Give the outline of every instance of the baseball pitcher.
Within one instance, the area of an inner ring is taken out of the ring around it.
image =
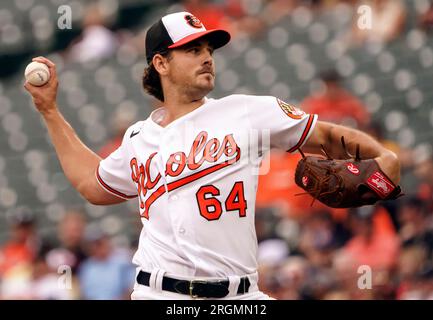
[[[257,286],[257,240],[254,225],[257,174],[262,157],[272,148],[280,148],[290,152],[301,151],[310,154],[322,154],[322,146],[333,159],[348,159],[341,145],[341,136],[345,138],[345,151],[355,154],[358,144],[363,158],[373,160],[377,166],[374,177],[376,182],[388,186],[389,190],[381,198],[385,199],[398,189],[400,171],[397,156],[368,135],[356,130],[318,120],[317,116],[308,114],[290,104],[271,96],[232,95],[218,99],[210,99],[205,96],[213,90],[215,82],[215,65],[212,52],[230,42],[230,34],[224,30],[207,30],[198,18],[187,12],[180,12],[164,16],[150,27],[145,38],[148,67],[144,70],[143,81],[144,90],[162,102],[163,107],[153,111],[147,119],[136,122],[126,131],[121,146],[104,160],[86,147],[62,115],[56,103],[58,81],[55,64],[42,56],[32,60],[44,63],[49,67],[51,78],[46,85],[39,87],[26,83],[25,87],[33,97],[34,103],[44,120],[65,174],[76,190],[91,203],[101,205],[115,204],[138,197],[141,220],[143,225],[138,248],[133,259],[138,269],[132,299],[270,299]],[[320,182],[331,189],[333,176],[322,179],[302,165],[301,180],[306,186]],[[362,167],[354,160],[346,167],[351,168],[354,178]]]

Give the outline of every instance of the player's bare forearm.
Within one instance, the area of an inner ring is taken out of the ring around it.
[[[42,114],[44,120],[58,157],[63,170],[66,176],[75,189],[87,200],[92,203],[102,205],[113,204],[123,202],[124,200],[108,193],[98,184],[95,176],[95,172],[101,159],[98,155],[88,148],[79,138],[74,130],[58,110],[56,106],[48,112]]]
[[[50,112],[43,115],[49,134],[64,172],[68,179],[77,191],[87,198],[86,195],[87,191],[85,187],[87,178],[94,175],[95,171],[101,159],[82,142],[77,135],[74,130],[64,118],[60,112],[56,108]]]
[[[323,145],[328,153],[333,157],[339,159],[343,159],[347,157],[341,145],[341,137],[344,136],[347,149],[351,154],[355,154],[356,150],[356,145],[360,144],[361,157],[367,159],[374,158],[378,163],[381,168],[389,177],[394,183],[398,184],[400,180],[400,166],[398,158],[395,153],[386,148],[371,136],[361,131],[343,126],[326,122],[318,121],[310,137],[304,146],[303,151],[308,153],[321,154],[321,145]]]
[[[73,129],[61,114],[57,107],[56,100],[58,83],[55,64],[51,61],[43,57],[37,57],[32,60],[46,64],[50,72],[50,80],[45,85],[37,87],[26,82],[24,86],[31,95],[35,106],[45,121],[47,128],[63,170],[66,176],[76,190],[85,198],[90,202],[96,204],[109,204],[121,202],[125,200],[114,196],[102,189],[96,180],[95,171],[101,159],[101,158],[88,148],[79,138]]]
[[[45,123],[52,141],[62,168],[66,176],[72,185],[85,199],[94,204],[113,204],[123,202],[124,200],[108,193],[100,187],[96,180],[95,173],[101,158],[84,144],[70,125],[55,106],[50,112],[46,112],[42,114]]]
[[[389,151],[380,144],[380,143],[370,136],[358,130],[326,122],[318,121],[309,139],[304,146],[304,151],[310,153],[321,154],[321,145],[323,145],[329,154],[335,158],[340,159],[345,158],[346,154],[341,146],[341,137],[344,136],[347,149],[350,153],[354,154],[356,150],[356,145],[359,144],[361,148],[363,157],[366,158],[373,158],[381,156],[381,154]]]

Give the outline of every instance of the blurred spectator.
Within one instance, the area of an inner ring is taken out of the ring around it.
[[[373,120],[365,129],[367,133],[371,135],[376,139],[380,141],[385,147],[391,150],[396,153],[399,153],[401,147],[394,141],[387,139],[386,138],[384,134],[384,129],[382,123],[378,121]]]
[[[286,300],[299,300],[303,298],[302,294],[304,287],[308,280],[310,265],[308,260],[303,257],[299,256],[291,256],[286,259],[277,272],[276,277],[278,281],[279,289],[275,294],[275,298]]]
[[[341,76],[334,70],[329,70],[321,73],[320,78],[324,85],[324,90],[320,92],[317,92],[311,96],[306,98],[301,104],[302,109],[306,112],[312,114],[318,114],[321,121],[329,121],[341,124],[351,125],[355,121],[357,127],[366,127],[370,121],[370,115],[366,108],[361,102],[361,101],[344,89],[341,83]]]
[[[107,15],[101,2],[91,4],[84,10],[85,14],[82,24],[83,24],[83,29],[81,37],[70,45],[66,52],[66,59],[71,62],[76,62],[83,63],[91,60],[107,58],[114,54],[118,45],[118,41],[114,33],[109,29],[107,27],[112,17]]]
[[[0,251],[0,270],[1,288],[0,297],[7,299],[27,299],[30,295],[30,289],[32,270],[32,264],[38,253],[42,243],[36,232],[35,223],[35,219],[33,215],[30,211],[23,208],[22,210],[16,210],[10,217],[10,231],[11,233],[9,241],[4,244]]]
[[[395,288],[393,284],[393,271],[397,264],[399,255],[399,242],[389,215],[385,209],[379,206],[365,206],[363,207],[350,209],[350,213],[348,222],[352,232],[353,236],[343,248],[335,253],[333,261],[333,269],[336,276],[336,285],[334,289],[341,294],[341,289],[345,291],[349,299],[393,299],[395,294]],[[359,283],[360,277],[364,270],[370,270],[371,287],[366,289],[359,288]]]
[[[429,32],[432,30],[433,26],[433,3],[430,3],[428,10],[421,15],[419,16],[418,21],[419,26],[426,31]]]
[[[363,128],[367,134],[371,135],[387,148],[397,154],[398,158],[400,159],[400,163],[402,171],[404,171],[412,168],[414,159],[414,155],[412,150],[401,146],[395,141],[390,139],[386,138],[384,133],[383,124],[376,120],[374,120],[369,123],[367,127]]]
[[[11,231],[10,239],[1,249],[0,274],[6,274],[10,269],[22,264],[30,264],[36,256],[39,249],[40,244],[37,234],[36,236],[35,219],[32,213],[27,210],[17,210],[10,218],[10,233]]]
[[[353,269],[357,269],[360,265],[367,265],[374,270],[389,270],[394,267],[397,261],[399,249],[399,240],[397,236],[393,225],[388,213],[383,207],[377,206],[365,206],[363,207],[350,209],[349,224],[353,236],[343,248],[343,252],[349,256],[352,262]]]
[[[288,257],[289,253],[289,248],[287,244],[284,240],[280,239],[266,239],[268,240],[261,241],[258,246],[258,260],[259,264],[264,265],[275,266],[280,264]]]
[[[89,256],[80,266],[78,275],[81,289],[81,297],[84,299],[101,300],[108,300],[129,299],[134,282],[135,270],[131,262],[131,258],[129,252],[125,252],[113,248],[110,238],[98,228],[93,228],[89,227],[86,231],[86,240],[88,244]]]
[[[356,8],[358,8],[362,5],[367,5],[371,10],[371,28],[368,28],[360,26],[360,20],[365,20],[360,15],[356,9],[354,12],[354,17],[352,27],[352,39],[353,43],[360,45],[364,44],[365,42],[372,43],[386,43],[398,37],[403,30],[406,19],[406,10],[404,2],[401,0],[363,0],[358,2]]]
[[[294,181],[294,169],[300,159],[300,156],[296,154],[292,155],[280,150],[272,150],[263,160],[261,166],[258,185],[258,189],[256,199],[256,203],[257,207],[276,207],[284,214],[288,215],[294,210],[295,202],[299,198],[294,198],[294,194],[302,191],[302,189],[298,188]]]
[[[279,237],[276,233],[276,227],[281,220],[281,216],[277,208],[271,207],[264,207],[260,208],[257,208],[256,213],[255,225],[256,229],[257,236],[259,243],[269,239],[275,239]]]
[[[332,289],[330,293],[331,297],[327,297],[326,293],[323,299],[336,299],[341,296],[347,296],[347,299],[354,299],[353,292],[359,289],[357,285],[357,282],[359,275],[354,267],[352,257],[348,254],[344,248],[339,250],[334,253],[333,262],[332,268],[337,276],[336,282],[337,282],[336,288]],[[337,291],[337,293],[334,292]]]
[[[433,257],[433,231],[429,223],[429,217],[431,220],[431,213],[427,211],[426,203],[421,199],[413,196],[406,199],[402,204],[399,209],[398,215],[400,224],[400,228],[399,233],[403,247],[417,246],[423,249],[427,257],[430,261]]]
[[[84,232],[86,225],[86,220],[83,213],[74,209],[70,209],[63,217],[57,227],[57,238],[52,243],[52,247],[46,250],[45,254],[40,254],[34,263],[33,268],[33,299],[75,299],[79,298],[79,286],[77,276],[77,272],[81,264],[87,257],[84,246]],[[71,277],[66,279],[67,283],[59,282],[66,277]]]
[[[208,0],[184,0],[183,2],[184,10],[195,15],[201,19],[208,29],[218,28],[222,28],[229,31],[232,37],[235,38],[240,32],[252,36],[262,33],[265,29],[265,23],[260,12],[249,13],[251,5],[248,1],[234,0],[219,1],[218,4]]]
[[[200,19],[206,27],[208,29],[217,29],[221,28],[231,30],[227,19],[227,15],[224,10],[223,6],[215,4],[208,0],[184,0],[183,4],[185,11],[190,12]]]
[[[269,27],[290,14],[296,6],[297,4],[295,0],[272,0],[267,2],[265,6],[261,15]]]
[[[114,136],[109,140],[99,149],[98,154],[100,157],[105,158],[109,155],[119,147],[122,141],[125,132],[128,127],[133,124],[133,122],[137,115],[136,112],[133,112],[119,108],[111,117],[111,123],[110,127],[113,128]]]
[[[333,254],[334,250],[342,246],[347,239],[343,232],[337,232],[337,228],[332,218],[330,211],[326,210],[319,210],[307,218],[307,219],[303,225],[303,229],[300,236],[299,250],[303,253],[313,266],[322,267],[329,267],[332,263]]]
[[[422,299],[426,299],[422,283],[424,280],[425,282],[423,268],[426,264],[426,253],[423,247],[415,245],[410,245],[403,248],[399,257],[398,270],[398,280],[399,286],[397,290],[397,299],[405,300]],[[431,294],[433,291],[430,291]]]
[[[337,283],[336,279],[336,275],[331,268],[312,266],[307,277],[302,289],[302,293],[303,299],[313,300],[321,300],[325,298],[326,293],[335,289]]]
[[[38,256],[33,265],[32,280],[31,289],[29,292],[31,299],[46,300],[69,300],[75,298],[73,288],[68,286],[67,282],[64,283],[60,281],[63,275],[57,272],[58,270],[58,264],[53,264],[49,262],[54,260],[49,256],[53,254],[47,251],[46,253],[42,253]],[[53,261],[58,262],[57,259]]]
[[[56,253],[59,258],[62,258],[64,264],[71,266],[72,272],[75,275],[79,266],[87,257],[87,255],[84,249],[84,232],[86,225],[86,221],[84,216],[80,211],[70,210],[65,215],[58,225],[58,238],[60,242],[57,249]]]
[[[418,189],[417,191],[418,197],[422,199],[425,203],[429,212],[433,212],[433,158],[433,154],[424,154],[426,155],[419,154],[415,154],[414,168],[413,172],[419,180]]]

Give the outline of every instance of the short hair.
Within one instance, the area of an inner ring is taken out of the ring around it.
[[[161,101],[164,102],[164,96],[160,76],[158,72],[151,61],[148,66],[144,71],[142,79],[142,85],[144,90],[149,94]],[[159,52],[160,55],[169,59],[171,51],[169,49],[168,51]]]

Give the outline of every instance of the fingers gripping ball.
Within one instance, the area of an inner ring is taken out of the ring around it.
[[[355,157],[347,152],[343,136],[342,138],[342,144],[348,159],[342,160],[338,160],[332,159],[322,145],[322,149],[326,158],[311,156],[306,156],[300,151],[303,157],[298,164],[295,175],[295,181],[297,185],[306,191],[305,193],[310,195],[315,199],[330,207],[337,208],[342,208],[359,207],[365,205],[371,205],[380,200],[393,200],[403,195],[400,186],[396,186],[385,174],[374,159],[369,159],[361,160],[359,146],[358,144]]]
[[[35,86],[41,86],[45,84],[49,81],[50,77],[50,73],[48,67],[43,63],[38,62],[34,61],[27,65],[27,66],[24,73],[26,80],[31,84]]]

